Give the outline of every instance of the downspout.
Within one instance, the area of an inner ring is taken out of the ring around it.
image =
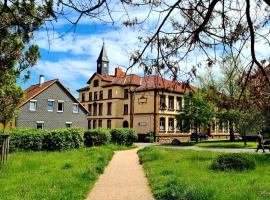
[[[157,124],[157,101],[156,103],[157,99],[156,101],[157,97],[157,92],[158,91],[154,90],[154,137],[156,142],[157,128],[156,129]]]
[[[134,112],[134,92],[130,92],[130,128],[133,128]]]

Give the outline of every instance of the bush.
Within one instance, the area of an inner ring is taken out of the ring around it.
[[[122,145],[131,146],[138,138],[138,136],[134,129],[126,128],[116,128],[111,130],[112,141],[113,143]]]
[[[145,141],[151,143],[152,143],[156,140],[155,139],[153,132],[149,132],[145,138]]]
[[[109,130],[110,129],[100,128],[96,128],[98,129],[93,129],[85,131],[84,136],[84,142],[85,146],[95,146],[104,145],[110,142],[111,140],[111,134]]]
[[[224,154],[219,156],[212,162],[211,169],[216,170],[224,171],[233,170],[241,171],[246,170],[251,170],[255,169],[256,166],[254,161],[250,156],[246,154],[236,153],[231,153],[229,154]]]
[[[181,145],[181,141],[175,138],[174,138],[171,143],[173,145]]]
[[[15,129],[5,132],[10,135],[10,151],[30,151],[28,150],[37,151],[45,150],[52,151],[56,151],[67,150],[73,148],[79,148],[83,143],[82,134],[83,136],[83,129],[77,128],[72,128],[68,129],[61,129],[49,131],[45,131],[37,129]]]
[[[81,147],[83,144],[83,140],[82,136],[83,132],[83,129],[77,128],[70,128],[68,129],[60,129],[49,131],[48,132],[44,134],[43,139],[43,147],[41,147],[45,150],[52,151],[59,151],[72,149]]]

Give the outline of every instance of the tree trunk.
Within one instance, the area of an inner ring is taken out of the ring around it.
[[[229,122],[229,129],[230,137],[230,141],[234,141],[235,139],[234,132],[233,123],[230,119]]]
[[[195,131],[196,143],[198,143],[198,126],[196,122],[195,124]]]
[[[244,144],[246,147],[247,143],[246,132],[244,132]]]

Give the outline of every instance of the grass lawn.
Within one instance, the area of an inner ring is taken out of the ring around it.
[[[187,150],[172,149],[157,147],[147,147],[139,152],[140,159],[142,163],[150,184],[153,193],[157,200],[182,200],[186,199],[199,200],[246,200],[250,199],[263,200],[270,199],[270,172],[269,168],[270,164],[270,156],[261,154],[249,154],[256,162],[256,169],[252,171],[236,172],[216,172],[209,169],[210,165],[214,157],[223,153],[218,152],[214,152]]]
[[[98,177],[103,171],[105,167],[112,158],[114,150],[127,149],[127,147],[108,145],[107,146],[95,147],[63,152],[24,152],[12,153],[9,158],[8,163],[0,169],[0,200],[32,200],[36,199],[39,200],[44,199],[55,200],[66,199],[70,200],[75,199],[77,200],[84,199]]]
[[[243,141],[236,141],[232,142],[228,141],[206,141],[204,142],[194,143],[195,146],[204,147],[211,147],[228,148],[257,148],[257,143],[255,142],[247,142],[247,146],[246,144],[245,146]]]

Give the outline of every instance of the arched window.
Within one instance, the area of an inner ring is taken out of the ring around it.
[[[123,124],[123,128],[129,128],[129,124],[128,121],[124,121]]]

